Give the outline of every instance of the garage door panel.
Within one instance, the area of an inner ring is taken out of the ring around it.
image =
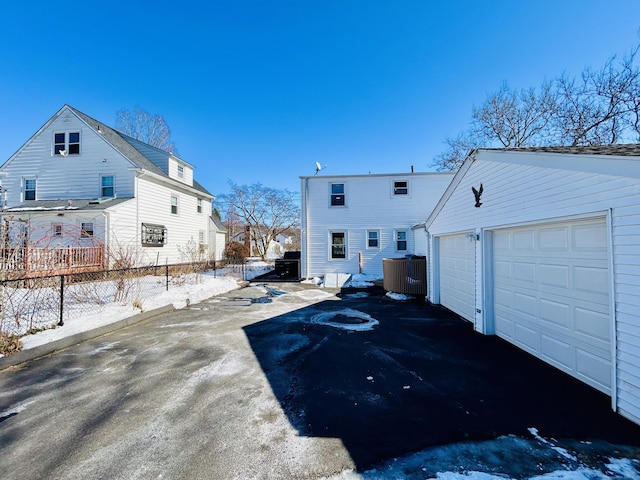
[[[542,359],[610,394],[611,376],[611,353],[609,298],[609,279],[606,220],[601,218],[558,224],[498,230],[493,232],[494,313],[496,333]]]
[[[542,358],[547,360],[566,371],[575,370],[575,348],[568,342],[554,336],[541,335],[541,340],[540,351]]]
[[[466,234],[458,234],[439,237],[439,260],[440,270],[439,274],[440,296],[440,303],[469,321],[474,320],[475,304],[475,242],[471,242]]]

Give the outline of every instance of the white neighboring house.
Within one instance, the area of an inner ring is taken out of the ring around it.
[[[32,250],[39,248],[73,248],[77,250],[97,245],[107,246],[102,264],[108,266],[118,251],[126,250],[139,265],[177,263],[190,260],[183,252],[190,250],[208,251],[212,195],[193,178],[193,166],[175,155],[143,143],[121,133],[69,106],[65,105],[42,126],[0,169],[3,193],[2,217],[6,226],[19,226],[29,234],[24,244]]]
[[[215,215],[211,215],[210,219],[209,236],[209,259],[218,261],[224,258],[226,244],[227,230],[220,219]]]
[[[400,173],[396,174],[381,174],[301,177],[301,274],[303,278],[322,277],[328,274],[366,274],[382,278],[382,258],[397,258],[412,254],[424,254],[422,250],[416,248],[412,227],[431,212],[453,177],[453,173]]]
[[[495,334],[610,396],[613,410],[640,424],[640,144],[590,147],[571,147],[515,149],[482,149],[472,152],[460,169],[437,207],[421,227],[429,231],[429,299],[448,308],[473,324],[476,330],[485,334]]]

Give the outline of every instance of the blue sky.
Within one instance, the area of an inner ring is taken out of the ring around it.
[[[434,157],[444,149],[443,140],[467,128],[472,108],[506,81],[514,88],[534,87],[560,74],[578,75],[586,66],[600,67],[614,54],[623,55],[640,43],[640,4],[639,0],[538,0],[534,2],[496,1],[382,1],[242,0],[212,1],[114,0],[110,2],[4,0],[0,9],[4,21],[0,36],[0,93],[4,102],[0,115],[0,163],[5,161],[65,103],[113,127],[117,110],[138,105],[147,111],[164,115],[181,157],[196,166],[196,178],[214,194],[227,193],[229,179],[239,184],[261,183],[271,187],[299,191],[299,176],[314,174],[316,161],[327,165],[326,174],[390,173],[431,170]]]

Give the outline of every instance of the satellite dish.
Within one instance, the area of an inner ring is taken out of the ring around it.
[[[68,155],[67,151],[63,149],[64,150],[61,150],[59,151],[60,155],[63,155],[61,156],[66,157]]]
[[[317,175],[322,169],[327,167],[327,165],[324,165],[324,167],[318,162],[316,160],[315,165],[316,163],[316,168],[315,175]]]

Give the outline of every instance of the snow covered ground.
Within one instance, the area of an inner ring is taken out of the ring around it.
[[[162,307],[171,305],[178,310],[189,305],[199,303],[206,299],[238,288],[241,278],[222,269],[215,272],[203,272],[199,283],[173,286],[167,291],[160,289],[156,295],[145,297],[142,303],[143,311],[149,311]],[[140,309],[136,308],[130,304],[122,305],[113,303],[104,305],[93,314],[67,319],[64,326],[46,330],[30,335],[21,338],[24,350],[45,344],[56,340],[100,327],[141,313]],[[273,269],[272,265],[262,262],[252,262],[245,267],[245,279],[250,280]]]

